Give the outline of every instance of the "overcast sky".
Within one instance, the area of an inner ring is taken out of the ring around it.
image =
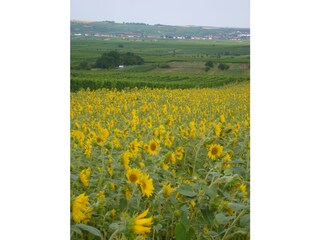
[[[139,22],[151,24],[184,25],[212,26],[221,27],[250,27],[250,0],[71,0],[71,19],[82,20],[87,20],[98,21],[109,20],[117,22]]]

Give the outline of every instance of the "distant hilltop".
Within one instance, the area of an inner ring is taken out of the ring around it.
[[[91,23],[95,21],[81,20],[71,20],[71,23]]]
[[[228,28],[205,26],[195,26],[191,25],[187,26],[178,26],[158,24],[152,25],[144,23],[135,23],[129,22],[117,23],[113,21],[93,21],[75,20],[71,20],[71,35],[79,37],[80,36],[112,37],[133,38],[150,38],[195,39],[218,39],[225,40],[223,39],[236,40],[250,40],[250,28]]]

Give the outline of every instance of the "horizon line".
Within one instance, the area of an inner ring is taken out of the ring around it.
[[[152,24],[141,22],[117,22],[113,20],[86,20],[74,19],[70,19],[70,22],[74,21],[75,22],[93,23],[94,22],[113,22],[118,24],[129,23],[138,24],[142,24],[154,26],[159,25],[167,26],[182,27],[203,27],[220,28],[228,28],[245,29],[250,29],[250,27],[221,27],[205,25],[177,25],[171,24],[173,25],[167,24],[162,24],[160,23]]]

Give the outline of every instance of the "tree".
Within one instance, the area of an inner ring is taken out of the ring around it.
[[[214,67],[214,63],[211,61],[207,61],[205,64],[206,67],[213,68]]]
[[[228,70],[230,66],[226,64],[222,63],[221,62],[218,66],[218,69],[224,71],[224,70]]]

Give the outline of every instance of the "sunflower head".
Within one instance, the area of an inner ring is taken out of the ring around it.
[[[148,209],[135,217],[129,217],[128,215],[128,218],[126,226],[126,237],[128,237],[130,239],[140,239],[139,237],[136,237],[136,235],[140,235],[141,239],[144,239],[146,234],[151,232],[151,226],[153,223],[153,216],[146,218],[146,216],[148,213],[149,209]]]
[[[178,147],[176,150],[176,155],[178,160],[182,160],[183,156],[185,151],[183,147]]]
[[[134,223],[133,230],[135,234],[143,234],[151,232],[151,228],[150,226],[152,225],[153,217],[145,218],[148,213],[149,209],[148,209],[133,219]]]
[[[133,158],[133,154],[129,151],[125,151],[122,155],[122,157],[121,155],[123,165],[125,169],[128,169],[129,167],[130,159]]]
[[[215,145],[210,145],[209,148],[208,157],[213,160],[217,159],[216,158],[221,156],[223,152],[223,148],[222,146],[218,144],[213,144]]]
[[[148,197],[152,196],[154,190],[153,181],[149,176],[150,175],[141,174],[139,181],[140,188],[142,192],[143,195]]]
[[[138,154],[139,150],[140,144],[136,138],[135,140],[131,142],[129,148],[130,150],[133,154],[135,156]]]
[[[80,180],[82,183],[84,187],[88,187],[89,179],[90,177],[91,169],[89,166],[89,168],[82,170],[79,175]]]
[[[91,217],[93,209],[88,207],[89,203],[89,197],[84,194],[86,193],[83,193],[78,196],[75,199],[72,204],[72,214],[73,220],[77,223],[84,222],[82,223],[87,223]]]
[[[141,173],[140,169],[136,168],[130,169],[132,168],[129,168],[126,173],[126,176],[127,180],[133,183],[134,183],[138,184],[139,182],[139,180]]]
[[[167,157],[167,161],[173,164],[175,164],[176,160],[176,158],[175,153],[172,152],[168,154]]]
[[[169,183],[165,183],[163,186],[164,197],[167,198],[169,198],[171,193],[174,191],[174,190]]]
[[[147,150],[150,155],[157,155],[160,149],[160,145],[158,141],[154,140],[152,140],[149,142],[148,149],[149,150]]]

